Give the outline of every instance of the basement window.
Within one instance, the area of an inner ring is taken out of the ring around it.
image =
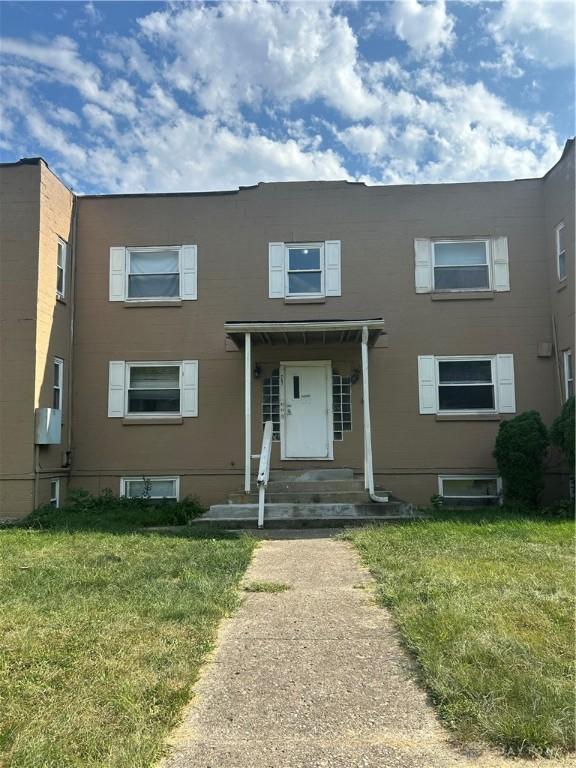
[[[60,478],[55,478],[50,481],[50,499],[49,504],[57,509],[60,505]]]
[[[488,240],[470,240],[466,241],[433,241],[433,265],[434,291],[477,291],[490,289],[489,245]]]
[[[127,363],[128,372],[126,398],[126,415],[180,415],[181,388],[181,367],[179,363],[156,365],[151,364],[145,365]]]
[[[439,486],[439,494],[443,498],[445,506],[466,506],[470,507],[493,506],[500,503],[502,487],[500,478],[496,476],[473,476],[455,475],[453,476],[439,476],[438,480]]]
[[[121,479],[121,495],[130,498],[135,498],[155,500],[164,500],[177,501],[179,497],[179,477],[142,477],[124,478]]]

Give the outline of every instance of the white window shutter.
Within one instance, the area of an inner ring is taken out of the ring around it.
[[[508,238],[504,236],[492,238],[492,257],[493,269],[494,291],[510,291],[509,267],[508,248]]]
[[[197,245],[183,245],[181,248],[181,296],[182,300],[197,300]]]
[[[496,373],[498,392],[498,411],[502,413],[516,413],[515,392],[514,363],[512,354],[500,354],[496,356]]]
[[[426,238],[417,238],[414,240],[415,262],[415,288],[417,293],[427,293],[432,292],[433,285],[432,274],[432,244],[430,239]]]
[[[110,254],[109,285],[109,301],[124,301],[126,293],[125,285],[126,261],[126,249],[123,247],[110,247]]]
[[[183,417],[196,417],[198,414],[198,361],[194,360],[182,361],[182,380],[181,403],[181,412]]]
[[[284,298],[285,294],[285,280],[284,257],[285,248],[284,243],[272,242],[269,245],[269,298]]]
[[[419,403],[419,409],[421,414],[433,414],[437,412],[437,400],[436,371],[435,356],[418,356]]]
[[[325,296],[341,296],[341,241],[325,241]]]
[[[118,418],[124,416],[125,392],[125,361],[109,361],[109,378],[108,401],[108,417]]]

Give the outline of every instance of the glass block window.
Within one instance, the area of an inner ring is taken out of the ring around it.
[[[351,410],[351,377],[342,377],[339,373],[334,373],[332,378],[333,384],[333,418],[334,440],[343,440],[343,431],[351,431],[352,427]]]
[[[270,377],[263,379],[262,412],[262,422],[263,426],[268,421],[272,421],[273,425],[273,432],[272,437],[273,441],[280,441],[280,382],[279,369],[274,369]]]

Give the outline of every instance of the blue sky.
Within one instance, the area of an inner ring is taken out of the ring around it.
[[[569,0],[506,0],[502,2],[398,0],[377,3],[251,2],[210,3],[102,2],[0,2],[0,163],[41,154],[65,181],[79,193],[216,190],[274,180],[351,179],[373,184],[447,182],[517,178],[541,175],[557,160],[566,139],[574,133],[574,4]]]

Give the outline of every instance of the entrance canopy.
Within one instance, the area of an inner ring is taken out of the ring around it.
[[[250,334],[252,344],[266,344],[270,345],[293,344],[336,344],[348,342],[360,343],[362,339],[362,332],[365,327],[368,332],[368,344],[373,345],[378,338],[384,331],[384,321],[381,317],[374,319],[340,320],[276,321],[227,321],[224,326],[227,334],[238,347],[244,347],[246,334]]]

